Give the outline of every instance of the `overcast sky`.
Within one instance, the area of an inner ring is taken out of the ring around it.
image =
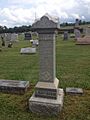
[[[60,22],[75,22],[76,17],[77,18],[80,18],[81,20],[90,21],[90,0],[0,0],[0,25],[10,27],[25,25],[30,25],[34,22],[35,18],[39,18],[45,14],[46,13],[47,13],[53,16],[58,16],[60,18]]]

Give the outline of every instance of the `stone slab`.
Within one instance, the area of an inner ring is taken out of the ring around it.
[[[29,86],[29,81],[25,81],[11,80],[0,80],[0,92],[10,93],[23,94],[26,92]]]
[[[33,94],[31,98],[29,100],[29,110],[34,113],[41,115],[49,115],[47,116],[58,115],[59,114],[63,106],[63,102],[64,94],[63,89],[58,89],[58,94],[57,99],[49,99],[47,98],[35,97],[35,94]]]
[[[86,36],[82,38],[78,38],[76,44],[77,45],[90,45],[90,36]]]
[[[83,94],[83,89],[81,88],[74,88],[70,87],[72,88],[68,87],[70,88],[66,88],[66,94],[73,94],[71,95],[79,94]]]
[[[28,48],[21,48],[20,53],[23,54],[32,54],[36,53],[36,48],[26,47]]]
[[[68,40],[68,31],[64,31],[63,38],[63,40]]]

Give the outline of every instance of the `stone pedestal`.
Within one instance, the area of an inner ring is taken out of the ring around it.
[[[63,90],[58,88],[59,81],[56,77],[56,68],[55,47],[55,36],[56,30],[57,30],[59,26],[58,22],[57,22],[49,16],[44,16],[39,20],[41,21],[38,21],[32,25],[32,28],[37,31],[39,38],[39,56],[40,68],[39,77],[39,81],[36,85],[35,88],[35,92],[29,100],[29,107],[30,111],[41,114],[51,115],[53,114],[55,115],[59,113],[63,105],[63,97],[64,95]]]
[[[58,89],[57,99],[49,99],[41,97],[36,97],[35,94],[35,92],[29,100],[29,109],[33,112],[40,115],[40,114],[43,115],[48,115],[49,116],[54,115],[58,115],[60,112],[62,108],[63,104],[63,100],[64,94],[63,93],[63,89]]]

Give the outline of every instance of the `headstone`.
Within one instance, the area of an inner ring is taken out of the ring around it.
[[[64,34],[63,40],[68,40],[68,31],[65,31]]]
[[[36,53],[36,48],[26,47],[28,48],[21,48],[20,53],[23,54],[32,54]]]
[[[5,46],[11,48],[13,43],[12,43],[11,39],[12,33],[6,33],[5,40]]]
[[[90,27],[87,27],[84,31],[84,37],[80,38],[78,38],[76,44],[79,45],[90,45]]]
[[[31,33],[28,33],[28,32],[24,34],[25,36],[24,40],[25,39],[26,40],[31,40],[32,38]]]
[[[6,39],[6,41],[11,41],[11,34],[13,33],[6,33],[6,37],[5,35]]]
[[[18,40],[18,34],[14,33],[12,33],[11,36],[11,40],[9,41],[13,42],[17,42]]]
[[[32,29],[37,31],[38,32],[39,40],[39,54],[40,58],[39,59],[40,67],[39,80],[35,87],[35,92],[29,100],[29,107],[30,111],[31,111],[37,114],[52,115],[56,115],[61,111],[63,104],[63,98],[64,94],[63,89],[59,89],[58,87],[59,81],[56,77],[56,73],[55,60],[55,35],[56,31],[60,26],[59,22],[54,19],[48,15],[44,15],[40,20],[40,21],[35,22],[32,26]]]
[[[74,88],[70,87],[72,88],[66,88],[66,94],[70,94],[74,95],[81,94],[82,96],[83,92],[82,88]]]
[[[0,80],[0,92],[10,93],[23,94],[26,92],[29,86],[29,81],[25,81],[11,80]]]
[[[76,40],[81,37],[81,34],[79,29],[74,29],[75,37]]]

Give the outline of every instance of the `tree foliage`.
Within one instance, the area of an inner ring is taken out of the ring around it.
[[[5,26],[0,26],[0,33],[18,33],[27,32],[31,30],[31,25],[27,26],[23,25],[24,26],[16,27],[16,26],[12,28],[8,28]]]

